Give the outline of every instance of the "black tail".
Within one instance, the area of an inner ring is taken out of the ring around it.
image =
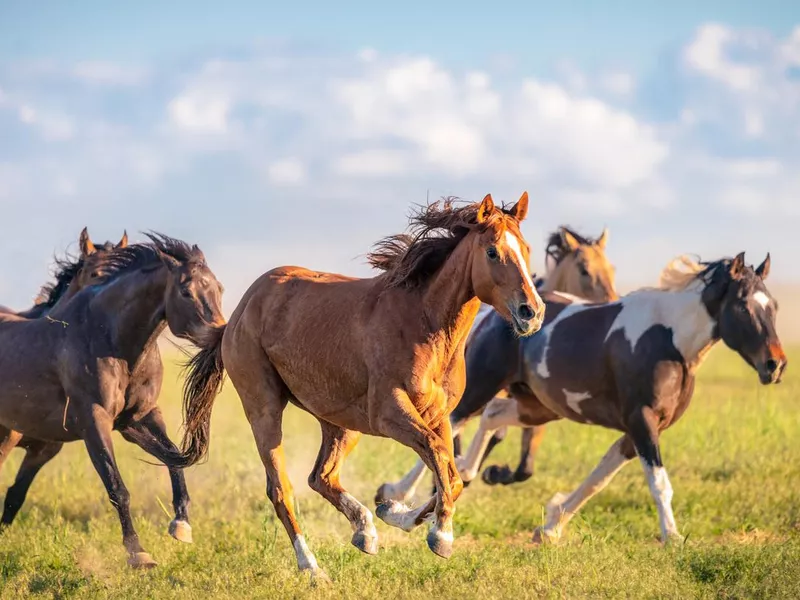
[[[212,329],[205,339],[200,342],[201,348],[187,363],[187,375],[183,389],[184,434],[182,444],[182,452],[178,460],[168,460],[167,465],[178,467],[192,466],[207,455],[210,441],[210,421],[214,400],[221,390],[224,380],[224,367],[222,357],[222,341],[226,325]]]

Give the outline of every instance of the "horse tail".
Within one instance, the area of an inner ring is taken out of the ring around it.
[[[183,390],[184,433],[182,444],[182,451],[178,460],[169,462],[172,466],[183,467],[194,465],[207,455],[210,441],[210,421],[214,401],[220,392],[224,381],[224,368],[222,356],[222,342],[226,325],[212,329],[200,343],[201,349],[186,363],[187,375]]]

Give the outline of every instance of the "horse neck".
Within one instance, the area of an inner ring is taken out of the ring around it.
[[[540,291],[545,292],[562,292],[580,296],[582,293],[578,286],[570,283],[570,279],[566,275],[565,262],[555,263],[552,268],[547,270]]]
[[[422,296],[423,309],[432,334],[443,343],[455,350],[459,345],[464,343],[481,305],[472,286],[472,259],[469,243],[463,239],[454,250],[424,289]]]
[[[109,330],[115,347],[133,366],[154,343],[166,325],[165,295],[169,274],[167,267],[160,265],[151,270],[138,269],[120,277],[103,288],[90,302],[90,313],[103,314],[110,323]]]
[[[686,362],[691,368],[696,368],[709,351],[719,340],[716,319],[710,315],[702,297],[704,288],[703,283],[699,281],[691,284],[685,289],[677,291],[660,290],[656,292],[659,305],[657,313],[660,318],[668,323],[673,332],[673,339],[677,341]]]

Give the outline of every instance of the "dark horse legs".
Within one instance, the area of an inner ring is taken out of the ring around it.
[[[176,454],[180,451],[169,438],[166,431],[166,427],[160,409],[156,407],[141,419],[127,425],[119,431],[126,440],[137,445],[144,451],[161,460],[165,455]],[[192,543],[192,530],[189,522],[188,509],[190,500],[182,468],[168,467],[173,493],[173,504],[175,516],[169,527],[169,532],[175,539],[187,543]]]
[[[0,527],[6,527],[12,523],[25,500],[28,491],[35,477],[43,466],[59,453],[62,447],[63,443],[49,442],[29,441],[26,450],[26,454],[20,466],[15,482],[7,491],[2,518],[0,522]]]
[[[115,458],[111,436],[113,428],[113,420],[103,407],[98,405],[91,405],[84,414],[79,418],[85,444],[91,460],[106,488],[110,501],[118,511],[123,535],[123,543],[129,555],[128,564],[135,568],[151,568],[157,564],[141,545],[133,525],[130,510],[130,495],[122,480]]]

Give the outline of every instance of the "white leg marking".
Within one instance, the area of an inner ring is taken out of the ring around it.
[[[342,504],[352,510],[358,512],[360,516],[357,522],[351,524],[354,531],[359,531],[364,533],[370,537],[377,537],[377,531],[374,525],[373,516],[371,512],[353,496],[345,492],[342,496]]]
[[[567,405],[575,412],[580,415],[582,415],[580,404],[582,401],[591,398],[591,394],[587,392],[581,392],[577,393],[562,389],[562,391],[565,397]]]
[[[534,292],[534,294],[538,296],[534,283],[530,275],[528,266],[523,256],[520,244],[516,236],[509,231],[505,231],[505,238],[506,244],[510,247],[515,258],[515,260],[525,280]]]
[[[319,568],[315,557],[308,547],[303,536],[302,535],[298,535],[293,542],[293,544],[299,569],[302,571],[308,570],[313,571],[317,571]]]
[[[673,537],[680,537],[677,527],[672,509],[671,502],[673,495],[673,490],[666,471],[663,467],[654,467],[649,465],[645,460],[640,457],[647,478],[651,493],[655,501],[657,507],[662,537],[662,541],[666,542]]]
[[[503,398],[495,397],[486,407],[482,416],[478,430],[470,445],[464,458],[456,462],[463,481],[468,482],[473,480],[477,475],[481,459],[485,453],[493,434],[502,427],[517,425],[522,425],[519,419],[519,415],[517,401],[512,398]]]
[[[605,488],[620,469],[631,460],[622,455],[621,448],[625,438],[623,437],[613,444],[597,466],[580,486],[568,496],[563,494],[556,494],[547,506],[546,523],[542,529],[542,534],[550,540],[556,540],[561,537],[564,528],[569,521],[588,500]]]
[[[390,500],[377,511],[380,518],[388,525],[399,528],[407,532],[411,531],[421,524],[416,522],[426,508],[427,502],[415,510],[399,502]],[[426,520],[432,519],[436,512],[432,512]]]
[[[404,502],[413,497],[426,471],[426,466],[422,460],[418,459],[414,466],[401,480],[393,484],[388,483],[383,486],[385,500],[395,500],[400,502]]]

